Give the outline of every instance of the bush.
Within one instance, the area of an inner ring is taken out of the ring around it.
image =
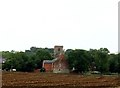
[[[40,71],[41,72],[45,72],[46,71],[45,68],[41,68]]]

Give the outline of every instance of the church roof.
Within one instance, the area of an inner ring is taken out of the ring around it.
[[[44,60],[43,63],[53,63],[53,61],[51,60]]]
[[[53,63],[59,58],[56,58],[52,60],[44,60],[43,63]]]

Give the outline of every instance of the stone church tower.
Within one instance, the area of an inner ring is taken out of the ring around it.
[[[62,53],[64,53],[63,48],[63,46],[54,46],[54,58],[56,58]]]

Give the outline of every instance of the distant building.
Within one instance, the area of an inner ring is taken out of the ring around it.
[[[52,60],[44,60],[43,63],[43,68],[45,68],[46,72],[60,73],[69,73],[68,64],[68,63],[64,55],[63,46],[54,46],[54,59]]]

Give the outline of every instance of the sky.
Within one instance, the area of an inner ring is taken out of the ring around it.
[[[107,48],[109,49],[111,53],[116,53],[118,50],[118,1],[120,0],[0,0],[0,51],[4,51],[8,50],[23,51],[27,49],[30,49],[31,46],[53,48],[55,44],[56,45],[63,45],[65,50],[66,49],[82,49],[89,50],[90,48],[95,49],[103,48]]]

